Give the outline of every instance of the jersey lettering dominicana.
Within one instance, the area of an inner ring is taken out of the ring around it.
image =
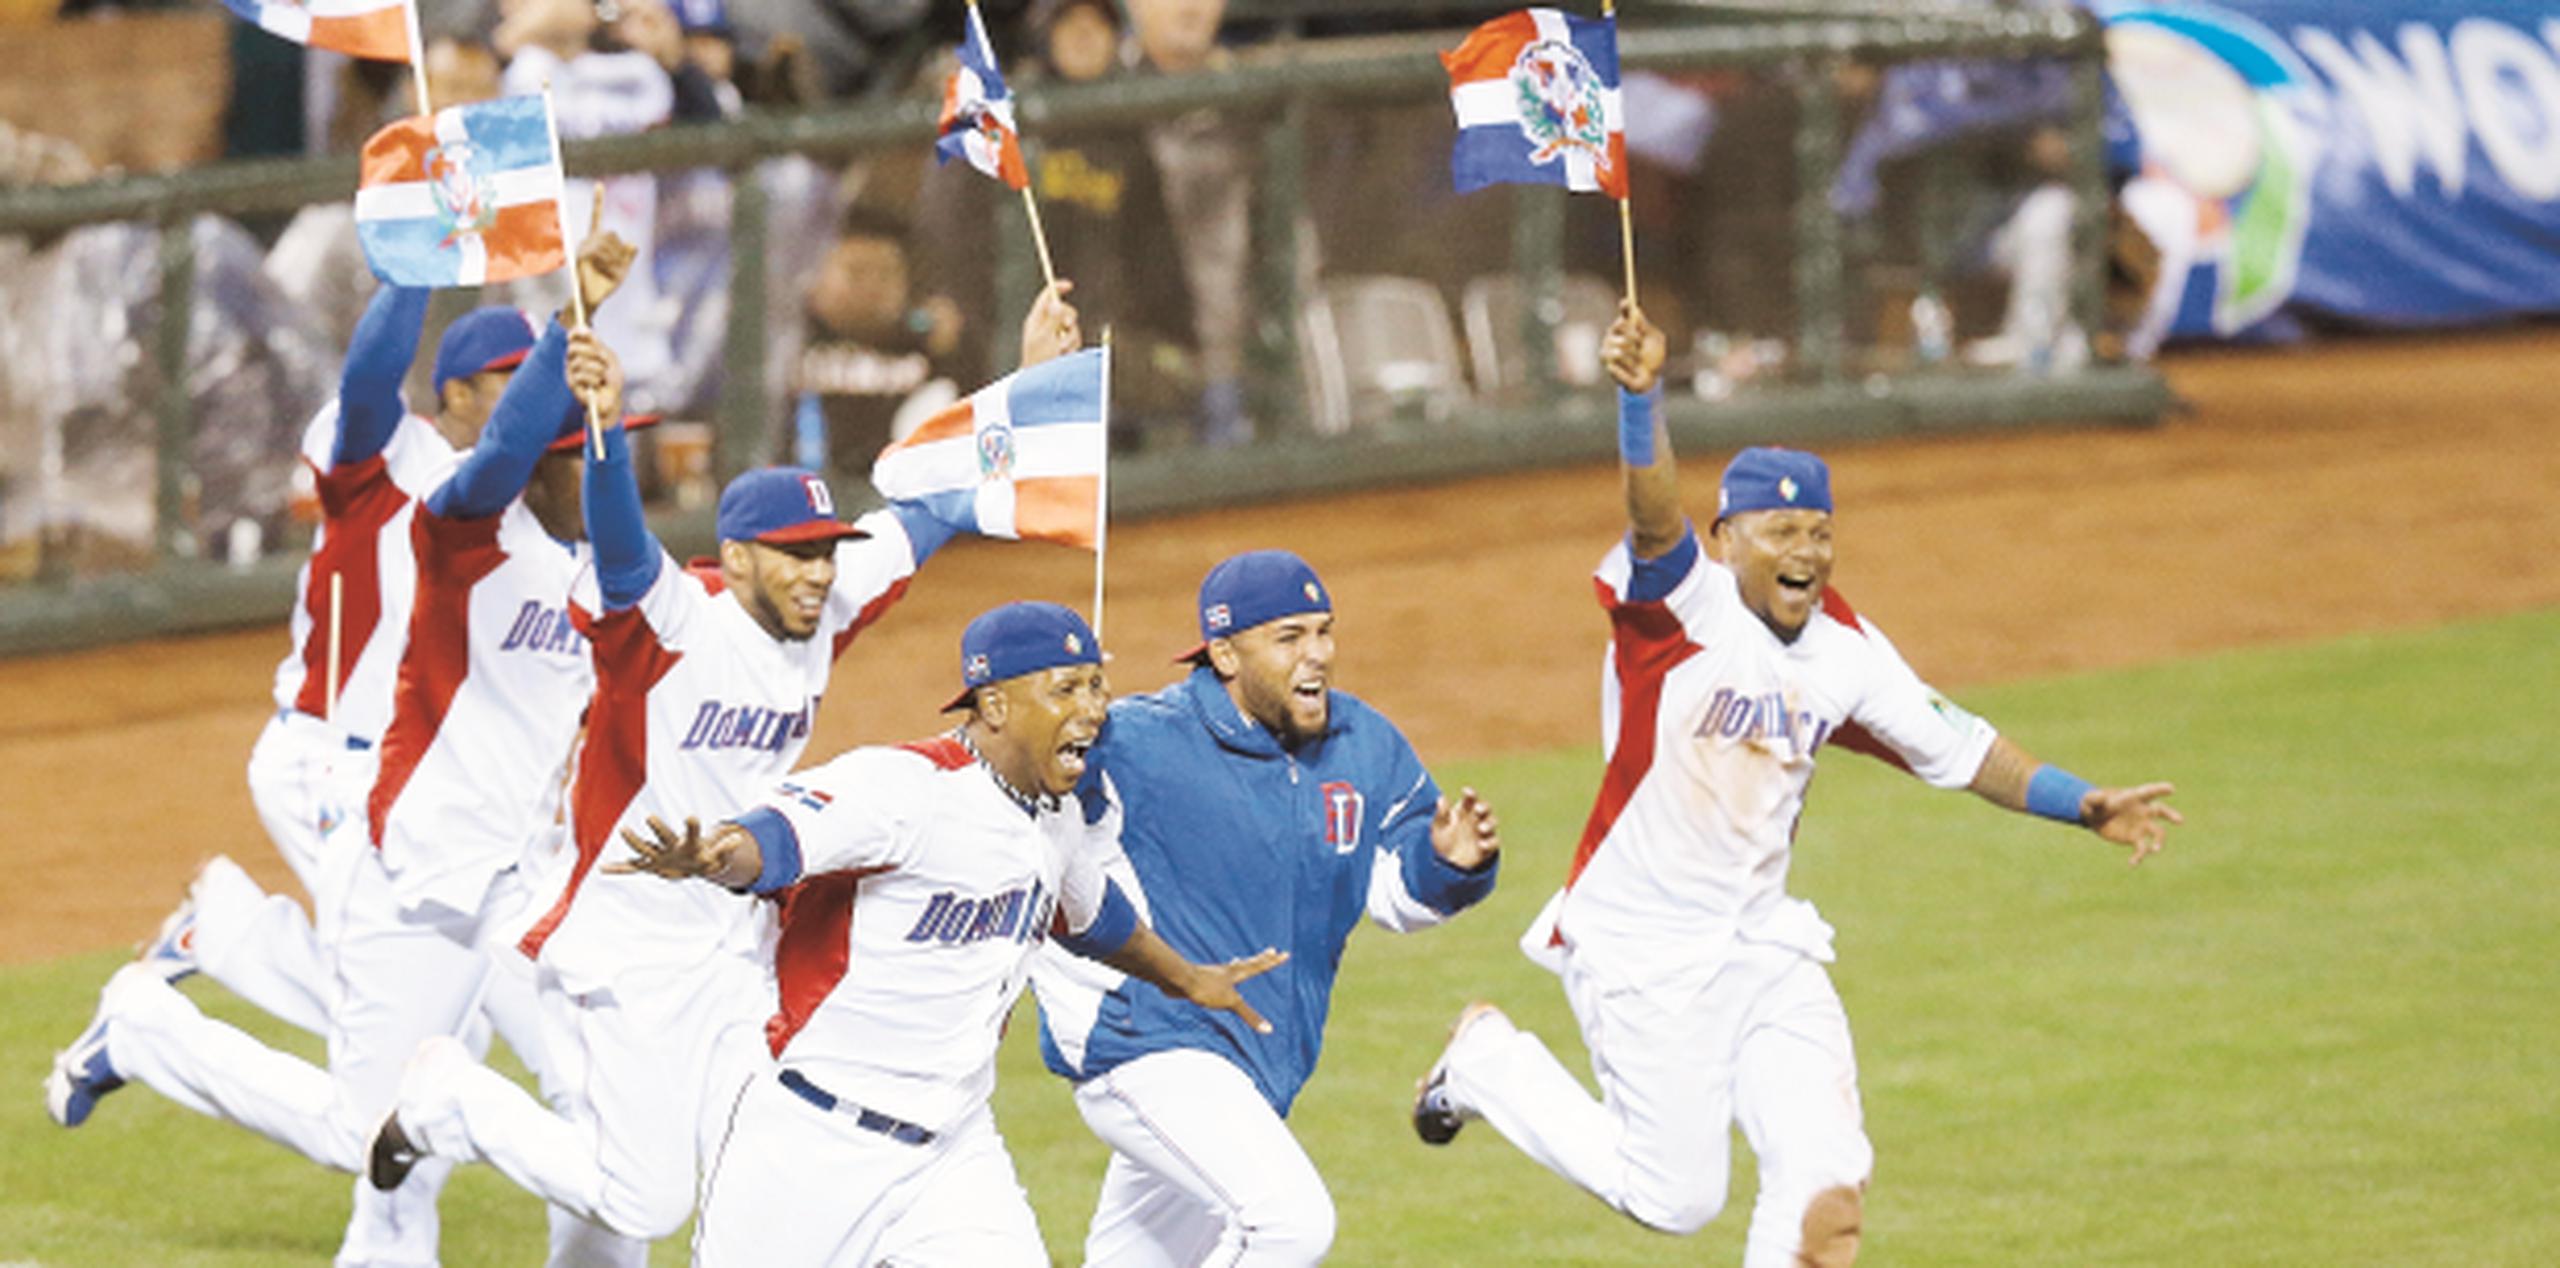
[[[635,857],[620,830],[641,828],[651,815],[678,826],[690,815],[708,823],[733,816],[792,769],[802,754],[834,661],[903,595],[917,567],[915,548],[896,514],[875,510],[857,523],[869,536],[842,540],[833,551],[838,572],[817,629],[807,641],[782,641],[765,632],[711,566],[684,570],[663,556],[655,578],[637,602],[583,622],[594,651],[598,691],[579,755],[570,813],[577,858],[558,896],[519,945],[578,991],[597,989],[621,971],[689,967],[716,953],[754,954],[768,926],[762,904],[711,885],[672,885],[655,876],[603,874],[595,864]]]
[[[314,416],[303,435],[301,457],[314,473],[323,519],[297,582],[298,601],[291,614],[292,649],[277,668],[274,697],[278,709],[327,718],[349,736],[378,742],[390,720],[394,685],[415,592],[415,563],[409,527],[417,500],[452,472],[459,456],[426,418],[412,414],[401,419],[383,451],[356,462],[332,465],[341,411],[334,399]],[[327,686],[332,576],[339,581],[338,694],[334,716],[330,712]]]
[[[490,879],[520,859],[525,844],[554,820],[562,774],[593,683],[587,640],[570,616],[573,587],[593,585],[578,549],[552,538],[520,499],[490,517],[447,518],[422,500],[412,526],[418,566],[418,595],[379,772],[369,803],[372,836],[408,907],[430,902],[463,914],[477,911]],[[580,606],[596,606],[591,592]]]
[[[764,846],[768,879],[757,887],[783,898],[776,964],[780,1006],[766,1033],[776,1059],[837,1096],[938,1132],[984,1102],[994,1086],[997,1044],[1036,949],[1053,934],[1093,932],[1103,912],[1104,867],[1116,849],[1108,828],[1089,828],[1075,800],[1029,812],[1011,797],[962,743],[948,736],[895,748],[861,748],[800,774],[742,819]],[[796,865],[776,868],[776,851],[797,854]]]
[[[1676,947],[1712,955],[1732,936],[1779,942],[1829,960],[1828,934],[1808,906],[1785,894],[1791,845],[1819,749],[1827,742],[1880,756],[1940,788],[1962,788],[1975,776],[1996,735],[1990,726],[1948,703],[1914,674],[1882,632],[1830,589],[1796,640],[1782,643],[1743,603],[1733,573],[1704,555],[1693,527],[1673,550],[1654,560],[1637,560],[1623,541],[1602,560],[1594,581],[1614,631],[1603,683],[1603,722],[1609,762],[1557,914],[1557,936],[1576,950],[1655,958]]]

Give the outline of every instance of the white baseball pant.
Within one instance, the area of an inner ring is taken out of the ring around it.
[[[448,1039],[421,1047],[401,1085],[397,1112],[405,1134],[435,1156],[489,1163],[523,1189],[631,1239],[645,1263],[646,1241],[673,1235],[693,1211],[699,1176],[745,1081],[769,1070],[760,1025],[775,1007],[775,992],[762,965],[743,956],[723,956],[683,970],[627,973],[608,989],[572,995],[549,971],[540,975],[546,1050],[553,1067],[555,1115]]]
[[[1738,1120],[1759,1162],[1760,1186],[1746,1243],[1745,1268],[1793,1268],[1808,1204],[1826,1189],[1862,1186],[1872,1172],[1873,1150],[1864,1134],[1846,1013],[1821,964],[1790,948],[1741,941],[1720,965],[1673,974],[1605,973],[1567,952],[1562,977],[1603,1093],[1596,1102],[1537,1038],[1496,1013],[1479,1019],[1447,1051],[1448,1093],[1455,1106],[1479,1114],[1530,1157],[1647,1226],[1674,1233],[1695,1232],[1721,1212],[1728,1188],[1730,1125]],[[1693,989],[1664,989],[1665,982],[1700,983]]]
[[[360,821],[377,762],[371,749],[350,749],[345,733],[309,715],[286,710],[270,719],[253,748],[246,773],[252,802],[280,857],[293,869],[325,921],[329,915],[328,895],[342,893],[351,850],[361,846]],[[320,932],[293,899],[267,893],[230,859],[218,857],[207,863],[191,890],[196,909],[193,951],[203,973],[273,1016],[315,1034],[324,1032],[331,987]]]
[[[992,1116],[983,1103],[925,1144],[911,1144],[862,1126],[849,1108],[822,1109],[771,1076],[759,1076],[743,1086],[709,1170],[694,1245],[697,1268],[756,1268],[781,1264],[846,1268],[1046,1268],[1048,1261],[1033,1214]]]
[[[1114,1150],[1085,1244],[1086,1263],[1097,1268],[1177,1268],[1306,1265],[1322,1262],[1335,1236],[1335,1210],[1322,1179],[1286,1125],[1243,1071],[1221,1056],[1199,1050],[1172,1050],[1143,1056],[1076,1086],[1076,1104],[1089,1128]]]

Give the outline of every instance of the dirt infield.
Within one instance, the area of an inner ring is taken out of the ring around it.
[[[2192,411],[2155,430],[2068,430],[1836,447],[1829,452],[1841,514],[1838,586],[1888,631],[1920,672],[1947,688],[2352,631],[2418,626],[2560,603],[2560,437],[2544,401],[2560,332],[2188,355],[2167,368]],[[1311,558],[1337,592],[1344,641],[1336,681],[1386,709],[1431,760],[1595,740],[1600,626],[1586,577],[1621,525],[1612,468],[1588,467],[1132,524],[1114,529],[1105,633],[1120,690],[1148,690],[1173,676],[1163,659],[1191,641],[1190,595],[1206,565],[1236,550],[1284,544]],[[253,816],[241,775],[285,638],[275,628],[0,663],[0,802],[18,835],[4,853],[13,881],[0,895],[0,962],[42,958],[131,941],[149,932],[203,856],[228,852],[270,883],[290,884]],[[1046,547],[966,543],[935,559],[908,599],[843,661],[811,753],[935,730],[934,706],[954,681],[957,630],[976,610],[1011,597],[1090,603],[1090,556]],[[1690,503],[1703,507],[1722,453],[1688,455]]]

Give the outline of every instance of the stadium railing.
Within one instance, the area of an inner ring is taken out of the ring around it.
[[[1795,442],[2061,420],[2149,422],[2170,400],[2148,367],[2099,363],[2052,376],[1933,372],[1852,344],[1851,328],[1873,325],[1873,281],[1851,273],[1879,254],[1827,202],[1847,130],[1833,68],[1938,58],[2063,59],[2074,69],[2074,318],[2090,331],[2101,325],[2106,191],[2099,134],[2104,48],[2100,27],[2079,10],[1931,10],[1921,17],[1700,5],[1698,22],[1626,30],[1621,57],[1631,70],[1756,73],[1793,100],[1788,330],[1752,332],[1785,349],[1786,374],[1719,400],[1677,393],[1668,414],[1683,443],[1705,449],[1784,437]],[[1435,53],[1447,35],[1350,42],[1279,41],[1216,76],[1113,79],[1096,85],[1026,87],[1018,105],[1024,134],[1035,142],[1048,128],[1134,126],[1207,107],[1254,122],[1260,153],[1255,185],[1255,257],[1247,391],[1262,420],[1306,419],[1302,321],[1267,317],[1307,310],[1289,236],[1308,205],[1309,128],[1323,110],[1436,107],[1447,87]],[[1114,458],[1113,514],[1141,514],[1609,457],[1614,450],[1611,393],[1565,389],[1547,358],[1530,357],[1529,389],[1480,399],[1461,426],[1385,426],[1329,437],[1302,422],[1239,450],[1175,449]],[[776,408],[765,377],[768,213],[755,165],[786,154],[833,162],[928,143],[937,103],[908,98],[571,143],[564,158],[572,176],[713,167],[732,174],[731,295],[713,465],[720,477],[773,458]],[[186,323],[162,321],[142,335],[142,354],[158,366],[152,565],[132,573],[75,579],[52,574],[0,588],[0,654],[275,619],[287,608],[296,557],[282,549],[246,568],[224,568],[188,523],[193,404],[184,386]],[[0,190],[0,234],[45,234],[108,221],[144,221],[159,228],[159,313],[188,313],[195,264],[188,226],[195,215],[279,213],[350,197],[357,164],[343,157],[238,163],[68,187]],[[1510,236],[1492,254],[1521,280],[1524,347],[1555,346],[1569,221],[1606,204],[1536,189],[1509,199]],[[998,234],[997,312],[1018,312],[1038,280],[1017,224]],[[673,514],[663,529],[679,545],[708,538],[706,514]],[[1952,214],[1941,204],[1921,247],[1924,261],[1944,257]],[[1932,177],[1919,187],[1943,201],[1949,181]]]

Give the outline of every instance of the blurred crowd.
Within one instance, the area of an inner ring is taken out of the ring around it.
[[[1436,103],[1316,112],[1308,122],[1304,203],[1295,223],[1256,222],[1264,120],[1204,109],[1106,129],[1033,128],[1034,185],[1058,271],[1092,329],[1114,331],[1114,445],[1229,447],[1289,431],[1336,431],[1344,420],[1257,418],[1247,362],[1266,323],[1310,318],[1256,312],[1256,267],[1289,270],[1300,295],[1341,305],[1298,333],[1353,360],[1413,335],[1398,311],[1337,278],[1417,278],[1447,295],[1477,345],[1455,370],[1430,368],[1430,349],[1374,367],[1389,399],[1446,391],[1424,413],[1523,382],[1507,198],[1455,199],[1447,187],[1445,108]],[[1003,236],[1026,234],[1017,198],[960,165],[938,169],[923,146],[831,167],[789,156],[753,168],[768,206],[764,458],[827,467],[857,486],[879,448],[964,392],[1008,370],[1003,271]],[[896,97],[937,96],[966,21],[963,5],[922,0],[463,0],[424,7],[426,94],[437,108],[551,86],[564,137],[590,138]],[[36,242],[0,234],[0,580],[28,572],[6,549],[72,515],[101,559],[71,551],[71,571],[89,572],[151,549],[154,368],[132,335],[156,322],[155,233],[112,224]],[[1764,74],[1634,75],[1625,84],[1646,306],[1673,336],[1675,374],[1710,396],[1784,367],[1794,230],[1796,94]],[[198,423],[183,549],[252,559],[285,536],[293,436],[333,389],[337,357],[373,286],[355,241],[351,203],[339,200],[274,221],[202,220],[187,364]],[[727,374],[731,174],[701,169],[609,177],[601,201],[607,225],[642,247],[644,266],[598,323],[622,355],[634,408],[694,421],[718,416]],[[1369,15],[1230,22],[1226,0],[982,0],[982,13],[1014,87],[1220,73],[1275,46],[1460,29],[1505,5],[1377,5]],[[409,67],[311,51],[234,23],[234,94],[222,140],[228,155],[353,153],[375,129],[418,108]],[[2020,227],[1976,226],[1974,270],[1994,279],[2033,278],[2033,299],[2009,298],[1996,335],[2058,316],[2071,206],[2051,195],[2057,159],[2020,140],[2002,207]],[[1565,225],[1566,319],[1551,377],[1592,385],[1617,268],[1616,217],[1596,200],[1574,200]],[[75,145],[0,122],[0,184],[78,183],[99,170]],[[1964,299],[1920,284],[1875,322],[1928,354],[1930,307]],[[513,285],[514,300],[540,312],[560,303],[561,283],[546,277]],[[1878,95],[1871,73],[1840,84],[1852,130]],[[570,218],[583,221],[591,197],[573,187]],[[1886,202],[1910,193],[1887,168]],[[1424,317],[1457,325],[1429,295]]]

